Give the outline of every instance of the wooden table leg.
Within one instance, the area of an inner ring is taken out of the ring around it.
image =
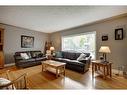
[[[64,77],[65,75],[65,65],[63,69],[64,69]]]
[[[110,77],[112,77],[112,72],[111,63],[109,67],[110,71]]]
[[[103,66],[103,78],[106,79],[105,68],[105,66]]]
[[[58,78],[58,68],[56,68],[56,78]]]
[[[106,68],[106,74],[109,75],[110,74],[109,69],[109,65],[107,65]]]
[[[92,78],[94,78],[94,63],[92,63]]]
[[[100,64],[98,67],[98,70],[100,70]]]
[[[44,69],[43,65],[45,64],[42,64],[42,73]]]
[[[93,70],[97,71],[97,67],[99,66],[95,65],[94,64],[95,69]]]

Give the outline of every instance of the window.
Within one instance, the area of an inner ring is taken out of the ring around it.
[[[95,42],[96,44],[96,32],[89,32],[87,33],[80,34],[76,35],[68,36],[63,36],[62,39],[62,50],[65,51],[73,51],[82,52],[91,53],[92,59],[95,59],[96,55],[95,51],[96,49]]]

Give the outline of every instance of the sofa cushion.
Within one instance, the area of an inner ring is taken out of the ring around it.
[[[18,63],[25,63],[35,61],[35,59],[26,59],[22,60],[19,60]]]
[[[62,53],[63,58],[67,58],[68,54],[69,53],[65,51],[61,51]]]
[[[24,59],[20,56],[15,56],[15,59],[18,60],[22,60]]]
[[[84,63],[80,62],[76,60],[70,60],[66,62],[68,63],[67,64],[75,65],[78,66],[84,66]]]
[[[42,61],[48,59],[45,57],[39,57],[41,58],[36,58],[36,61]]]
[[[66,57],[67,57],[67,58],[72,60],[76,60],[76,56],[75,55],[77,54],[70,52],[69,51]]]
[[[57,61],[67,63],[67,61],[70,59],[60,58],[56,58],[53,60]]]
[[[77,53],[75,54],[76,60],[80,55],[81,53]]]
[[[43,56],[41,51],[32,51],[30,52],[32,57],[32,58],[36,58],[42,56]]]
[[[72,52],[70,52],[62,51],[63,58],[74,60],[76,60],[76,53]]]

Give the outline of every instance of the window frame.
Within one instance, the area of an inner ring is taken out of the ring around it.
[[[64,51],[63,48],[63,38],[66,38],[76,36],[84,35],[91,34],[95,34],[95,42],[94,40],[95,44],[95,61],[96,59],[97,54],[96,51],[96,31],[93,31],[91,32],[80,33],[78,34],[66,35],[61,37],[61,43],[62,41],[61,46],[61,50]]]

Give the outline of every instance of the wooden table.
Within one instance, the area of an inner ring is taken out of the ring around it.
[[[106,63],[102,62],[99,60],[94,60],[96,61],[92,61],[92,79],[94,76],[95,71],[96,72],[104,76],[103,77],[105,80],[107,76],[110,76],[111,79],[112,75],[112,63],[110,62]]]
[[[48,61],[43,61],[42,64],[42,71],[46,71],[47,70],[56,74],[56,78],[57,77],[62,74],[63,75],[65,76],[65,67],[66,63],[64,63],[56,61],[50,60],[46,60]]]

